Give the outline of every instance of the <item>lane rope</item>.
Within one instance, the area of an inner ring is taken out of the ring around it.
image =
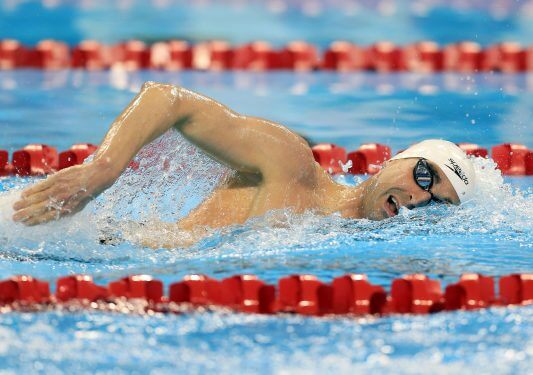
[[[349,315],[358,316],[370,315],[383,316],[394,314],[425,314],[461,310],[476,310],[500,306],[524,306],[533,304],[533,274],[508,274],[499,278],[497,295],[493,277],[476,274],[463,274],[456,283],[449,284],[442,292],[440,282],[421,274],[411,274],[393,280],[388,294],[382,286],[372,285],[364,274],[349,274],[335,278],[331,283],[325,283],[310,275],[292,275],[280,278],[276,286],[267,284],[253,275],[236,275],[220,280],[203,275],[188,275],[181,281],[170,284],[166,295],[161,281],[147,275],[133,275],[111,282],[106,286],[96,285],[90,275],[71,275],[59,278],[56,283],[55,293],[51,293],[49,283],[26,275],[12,277],[0,282],[0,313],[15,311],[45,311],[53,309],[92,309],[123,312],[153,312],[180,313],[206,309],[224,309],[245,313],[270,314],[295,314],[311,316]]]
[[[90,40],[83,41],[71,48],[64,42],[53,40],[42,40],[34,46],[26,46],[15,39],[0,40],[0,70],[27,68],[52,70],[69,68],[91,70],[118,69],[130,70],[151,69],[172,71],[187,70],[242,70],[261,71],[284,70],[302,71],[325,70],[341,71],[410,72],[432,73],[439,72],[460,72],[465,73],[488,72],[520,73],[533,71],[533,45],[524,46],[512,41],[491,45],[485,48],[473,41],[463,41],[441,47],[434,41],[424,41],[402,46],[385,41],[377,42],[369,46],[360,46],[348,41],[335,41],[322,53],[315,45],[302,41],[293,41],[280,48],[275,48],[269,42],[257,41],[242,45],[234,46],[224,41],[211,41],[192,44],[182,40],[159,41],[150,45],[138,40],[129,40],[118,44],[108,45]]]
[[[34,176],[50,174],[74,165],[82,164],[86,158],[97,150],[97,146],[89,143],[74,144],[67,150],[58,153],[57,148],[43,144],[31,144],[13,152],[10,160],[8,151],[0,149],[0,176]],[[363,144],[356,150],[347,152],[345,148],[331,143],[321,143],[312,146],[313,155],[316,161],[331,174],[338,174],[343,173],[356,175],[363,174],[375,174],[379,171],[384,161],[390,159],[392,152],[389,146],[377,143],[369,143]],[[504,175],[515,175],[520,176],[533,175],[533,152],[524,145],[516,143],[505,143],[491,147],[491,156]],[[468,155],[483,157],[488,157],[490,153],[487,149],[472,143],[457,143]],[[139,166],[139,162],[133,161],[129,165],[136,170]]]

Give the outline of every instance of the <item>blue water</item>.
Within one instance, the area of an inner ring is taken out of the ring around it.
[[[276,45],[281,45],[289,41],[300,39],[325,47],[333,40],[349,40],[363,45],[386,39],[401,44],[430,39],[442,44],[470,39],[484,45],[510,39],[529,45],[533,39],[533,7],[528,0],[503,1],[497,0],[480,1],[476,0],[447,1],[437,0],[361,0],[348,0],[252,1],[232,0],[200,1],[178,0],[149,1],[133,0],[120,1],[86,0],[31,1],[3,0],[0,4],[0,23],[1,37],[18,39],[25,43],[34,44],[43,39],[52,38],[74,44],[84,39],[94,39],[108,43],[134,38],[150,42],[156,40],[177,38],[193,41],[220,39],[235,43],[243,43],[255,40],[266,40]]]
[[[420,139],[435,137],[457,142],[473,142],[485,147],[505,142],[520,142],[533,147],[533,128],[530,123],[533,116],[533,76],[525,74],[484,74],[474,75],[452,74],[382,74],[360,73],[344,74],[321,72],[295,74],[287,72],[266,73],[166,72],[94,72],[72,71],[48,72],[26,70],[22,71],[0,71],[0,125],[1,148],[14,150],[30,142],[42,142],[64,149],[77,142],[99,143],[109,125],[127,104],[145,81],[150,80],[181,85],[208,95],[245,114],[264,117],[277,121],[309,137],[312,141],[338,143],[351,150],[366,142],[379,142],[387,144],[397,151]]]
[[[326,281],[350,271],[368,274],[372,282],[388,287],[393,279],[407,273],[424,273],[449,284],[465,272],[479,272],[493,276],[532,271],[532,177],[501,178],[490,161],[476,160],[478,170],[483,169],[478,200],[467,206],[418,209],[381,222],[355,221],[282,212],[219,231],[192,247],[172,250],[151,250],[135,244],[135,236],[154,236],[146,231],[131,233],[128,221],[160,219],[173,222],[210,191],[225,169],[196,151],[175,133],[169,133],[141,152],[141,174],[129,170],[117,184],[77,216],[41,227],[25,228],[2,220],[0,227],[0,277],[27,273],[52,282],[59,276],[71,273],[89,273],[100,284],[133,273],[149,273],[169,284],[189,273],[204,273],[219,278],[239,273],[253,273],[270,283],[289,273],[311,273]],[[444,313],[432,316],[373,319],[324,319],[215,313],[174,316],[144,316],[86,312],[9,313],[0,315],[0,368],[22,373],[43,372],[191,373],[294,373],[354,372],[401,373],[469,373],[526,374],[533,365],[533,308],[497,308],[485,311]],[[485,147],[512,140],[532,146],[533,89],[529,75],[448,75],[300,74],[113,72],[102,73],[17,71],[0,73],[0,146],[11,151],[29,142],[45,142],[63,149],[76,142],[99,142],[113,118],[117,116],[145,80],[172,82],[205,93],[241,112],[274,119],[318,141],[335,142],[352,150],[368,140],[387,143],[397,150],[424,138],[441,137],[456,141],[473,141]],[[127,240],[113,247],[98,244],[98,235],[111,227]],[[19,189],[36,179],[9,178],[0,180],[0,190]],[[164,157],[171,157],[170,173],[161,170]],[[349,184],[360,182],[362,177],[347,177],[342,181]]]

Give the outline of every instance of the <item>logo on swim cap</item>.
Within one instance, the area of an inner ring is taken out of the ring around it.
[[[465,185],[469,185],[469,181],[466,175],[458,164],[451,158],[449,158],[448,161],[452,164],[453,168],[448,165],[449,164],[443,164],[452,171],[463,181]]]

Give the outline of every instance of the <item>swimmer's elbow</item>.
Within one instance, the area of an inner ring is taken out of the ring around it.
[[[145,81],[141,88],[141,92],[145,92],[149,91],[160,90],[165,87],[168,86],[172,86],[167,84],[153,81]]]
[[[156,91],[160,91],[162,86],[164,85],[164,84],[157,82],[151,81],[147,81],[141,86],[140,93],[140,94],[144,94]]]
[[[154,93],[163,94],[169,99],[175,101],[181,96],[182,96],[185,89],[182,87],[170,84],[163,83],[151,81],[146,81],[142,86],[140,92],[141,94],[146,93]]]
[[[187,99],[189,91],[182,87],[170,84],[162,83],[151,81],[147,81],[141,86],[140,96],[146,98],[148,102],[151,100],[159,104],[167,105],[167,113],[178,113],[182,103]]]

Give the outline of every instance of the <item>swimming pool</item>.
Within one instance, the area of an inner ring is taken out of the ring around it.
[[[193,149],[174,133],[147,147],[139,158],[141,172],[129,171],[114,187],[75,217],[40,227],[24,228],[0,219],[0,280],[15,274],[30,274],[53,284],[59,276],[76,273],[91,274],[99,285],[132,274],[146,273],[164,281],[166,286],[190,273],[203,273],[219,279],[239,273],[253,273],[270,284],[291,273],[314,274],[327,282],[348,272],[367,273],[371,282],[388,288],[393,279],[409,273],[424,273],[446,286],[468,271],[494,276],[532,271],[532,177],[500,177],[490,162],[477,161],[478,168],[484,167],[482,190],[478,202],[460,207],[427,207],[380,222],[356,221],[280,213],[219,231],[189,249],[150,250],[134,244],[135,235],[166,235],[131,231],[128,221],[159,219],[174,222],[211,190],[225,170]],[[250,315],[222,312],[175,315],[131,315],[93,312],[0,313],[0,372],[13,373],[307,373],[468,373],[527,374],[533,366],[533,308],[529,306],[440,313],[435,315],[346,318]],[[332,142],[353,150],[366,141],[390,145],[395,152],[425,138],[445,138],[455,142],[473,142],[487,148],[507,141],[533,146],[533,74],[389,74],[320,72],[298,73],[112,71],[101,72],[17,70],[0,72],[0,148],[12,152],[30,143],[45,143],[63,150],[78,142],[99,143],[108,126],[146,80],[179,84],[208,95],[243,113],[274,119],[318,142]],[[363,46],[385,39],[401,45],[429,39],[441,45],[470,39],[485,47],[501,41],[517,41],[527,46],[533,39],[533,1],[488,0],[291,0],[287,1],[227,0],[160,0],[142,1],[62,0],[46,1],[0,0],[0,38],[12,38],[31,45],[49,37],[74,45],[87,38],[110,44],[133,38],[149,42],[178,38],[193,42],[215,39],[237,44],[264,39],[278,47],[298,38],[324,49],[334,40],[348,40]],[[20,189],[37,178],[0,178],[0,202],[10,189]],[[103,231],[127,238],[113,246],[98,243]],[[357,183],[363,176],[340,178],[345,184]]]
[[[529,45],[533,37],[533,6],[531,0],[512,1],[492,0],[456,0],[452,1],[434,0],[291,0],[287,1],[271,0],[159,0],[143,1],[127,0],[112,2],[101,0],[65,0],[43,1],[12,0],[0,2],[0,29],[4,38],[13,38],[27,44],[36,44],[39,40],[51,38],[61,40],[73,45],[84,39],[94,39],[104,43],[113,43],[134,38],[149,42],[170,39],[183,39],[193,42],[209,40],[224,40],[234,44],[246,43],[254,40],[266,40],[277,46],[300,39],[324,48],[333,40],[349,40],[359,44],[370,44],[380,40],[387,40],[399,44],[406,44],[421,40],[431,40],[444,44],[467,40],[476,41],[482,45],[509,40]],[[22,24],[28,24],[32,27],[18,27]]]
[[[79,216],[45,226],[26,229],[3,222],[0,226],[0,277],[26,273],[50,281],[70,273],[88,273],[100,284],[134,273],[149,273],[169,284],[190,273],[204,273],[220,279],[238,273],[252,273],[271,283],[290,273],[310,273],[326,281],[348,272],[367,273],[372,282],[388,287],[392,279],[407,273],[424,273],[446,284],[456,280],[461,273],[476,272],[496,276],[532,270],[532,177],[500,178],[489,162],[477,162],[485,168],[482,199],[475,204],[459,207],[426,207],[378,223],[286,214],[284,226],[271,227],[269,216],[218,232],[189,249],[153,251],[127,241],[111,247],[98,244],[100,230],[124,229],[123,221],[156,217],[174,221],[210,190],[224,170],[194,150],[174,134],[145,149],[141,163],[142,174],[131,171]],[[470,312],[443,313],[431,316],[395,316],[378,319],[278,317],[222,313],[144,316],[89,312],[8,313],[0,315],[0,367],[15,372],[54,372],[193,373],[216,372],[272,373],[369,372],[412,373],[433,372],[526,373],[533,364],[533,309],[509,307]],[[317,141],[334,142],[350,150],[368,141],[385,143],[397,151],[422,138],[443,137],[453,141],[473,141],[486,147],[510,140],[532,145],[533,131],[529,123],[532,114],[533,91],[529,75],[424,75],[404,74],[272,73],[140,72],[16,71],[0,73],[0,132],[3,148],[14,150],[30,142],[43,142],[65,149],[75,142],[99,142],[107,127],[146,79],[180,84],[209,95],[239,111],[277,120]],[[33,180],[10,178],[0,180],[2,190],[21,187]],[[163,157],[170,157],[172,174],[161,168]]]

